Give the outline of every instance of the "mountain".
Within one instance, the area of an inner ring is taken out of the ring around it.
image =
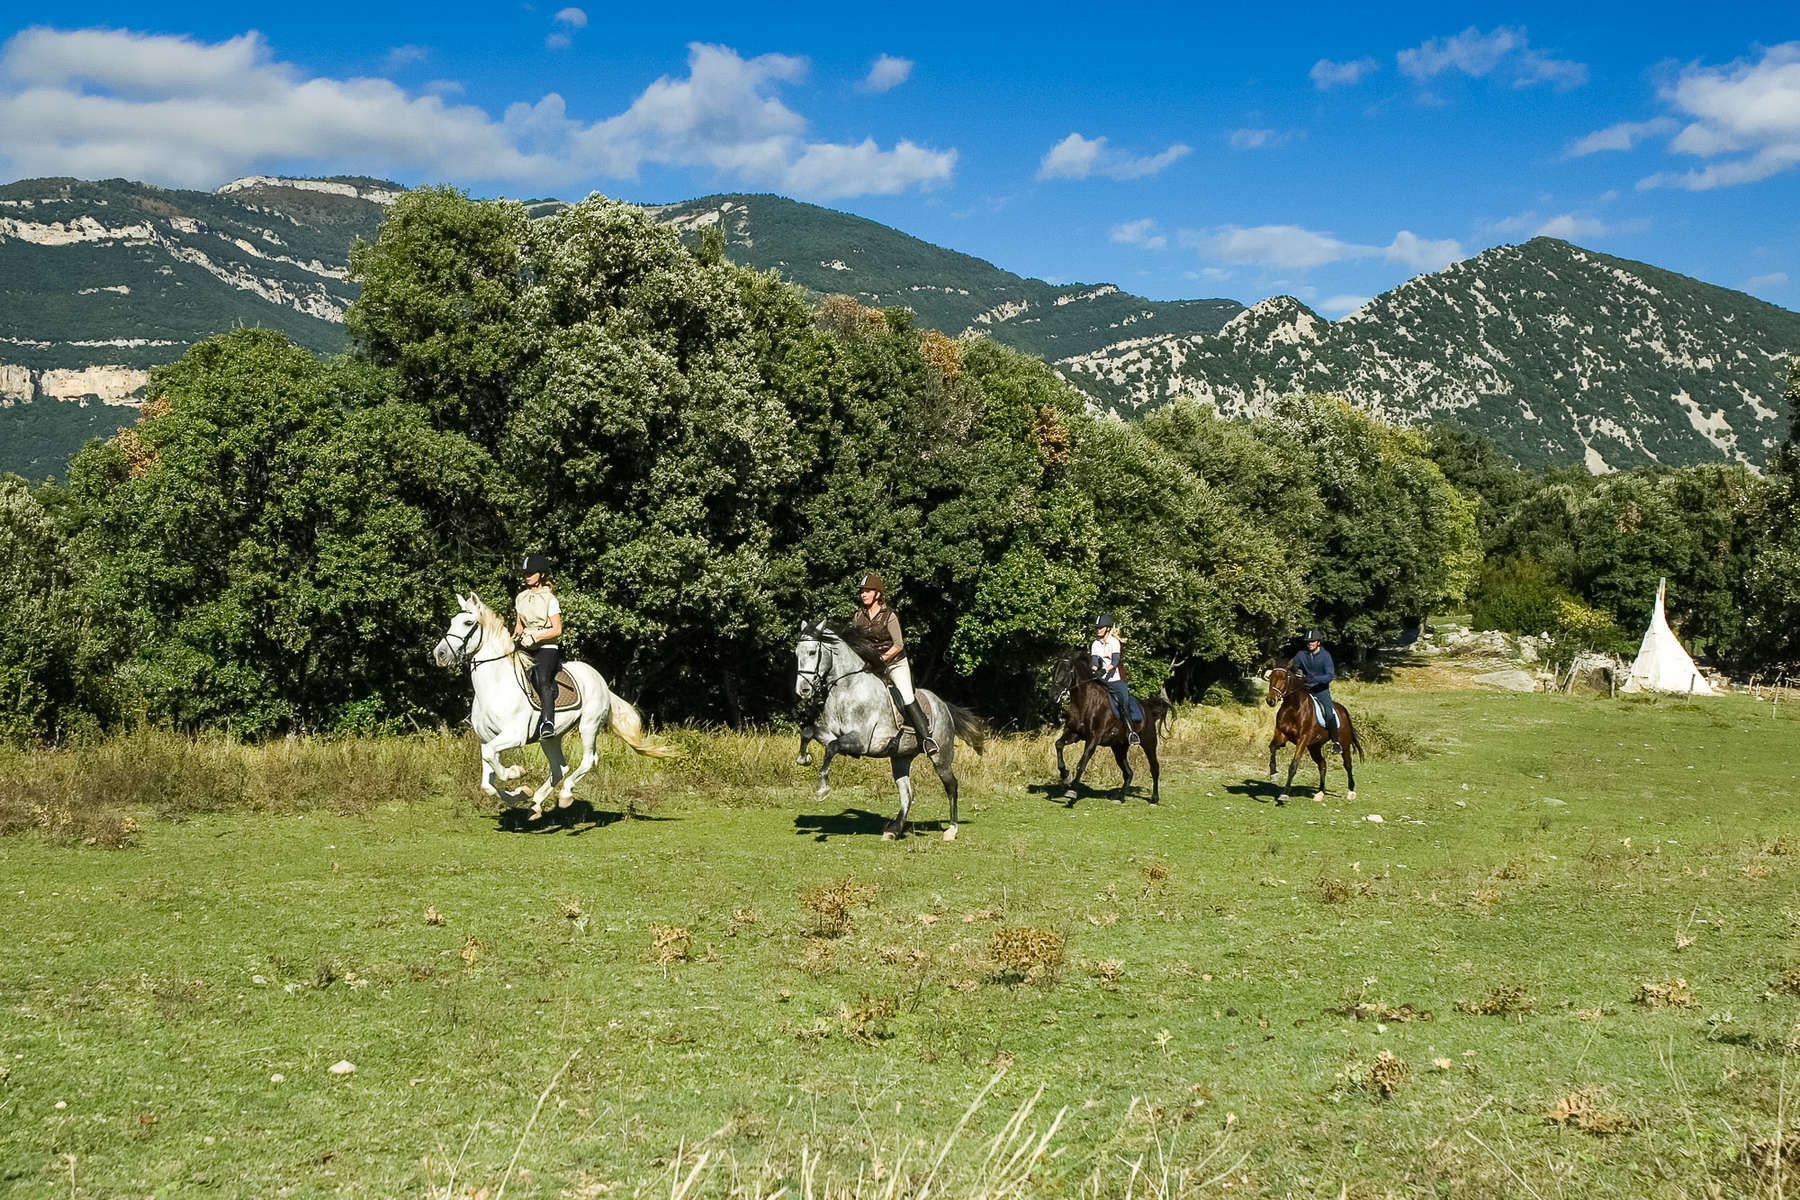
[[[1055,285],[1009,273],[977,258],[946,250],[865,219],[772,195],[719,195],[647,209],[660,221],[691,237],[710,225],[721,228],[731,260],[761,270],[776,269],[785,278],[816,294],[846,294],[872,307],[908,306],[920,325],[954,335],[985,335],[1051,361],[1092,353],[1124,339],[1214,333],[1245,308],[1240,302],[1226,299],[1153,302],[1106,284]]]
[[[1760,464],[1786,428],[1781,397],[1788,356],[1800,352],[1800,315],[1684,276],[1544,238],[1497,248],[1402,285],[1333,323],[1286,296],[1247,307],[1228,299],[1153,302],[1104,283],[1060,286],[1024,277],[854,216],[770,195],[718,195],[647,209],[689,239],[717,226],[733,262],[780,273],[815,295],[845,293],[870,306],[910,306],[921,325],[956,335],[985,335],[1047,359],[1099,408],[1133,417],[1180,395],[1197,395],[1229,414],[1263,413],[1282,393],[1331,390],[1388,419],[1412,424],[1445,418],[1480,431],[1527,465],[1583,463],[1595,470],[1725,459]],[[194,341],[240,324],[273,327],[320,354],[343,349],[343,313],[358,291],[346,274],[351,240],[372,238],[399,185],[364,177],[303,180],[254,177],[208,192],[167,190],[125,181],[30,180],[0,187],[0,470],[55,473],[80,442],[133,420],[150,365],[175,359]],[[538,217],[565,205],[540,199],[526,205]]]
[[[1332,323],[1287,296],[1265,300],[1235,317],[1216,333],[1138,338],[1056,362],[1067,378],[1108,407],[1134,414],[1183,394],[1200,397],[1233,416],[1261,413],[1279,396],[1297,391],[1333,392],[1395,423],[1415,424],[1445,418],[1484,434],[1527,466],[1585,463],[1592,471],[1726,459],[1761,464],[1787,431],[1782,396],[1790,357],[1800,352],[1800,314],[1674,273],[1544,238],[1495,248],[1433,274],[1419,276]]]

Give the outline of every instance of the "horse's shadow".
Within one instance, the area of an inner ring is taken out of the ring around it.
[[[1225,786],[1224,791],[1228,794],[1249,798],[1261,803],[1277,802],[1282,790],[1278,782],[1248,777],[1244,782]]]
[[[1077,795],[1071,798],[1066,795],[1072,785],[1062,783],[1026,785],[1025,790],[1029,793],[1041,796],[1061,805],[1066,809],[1074,809],[1082,800],[1095,799],[1104,799],[1110,802],[1121,802],[1135,798],[1143,799],[1149,793],[1135,786],[1128,789],[1120,796],[1118,787],[1096,787],[1083,782],[1073,785]]]
[[[627,812],[597,809],[585,799],[577,798],[567,808],[547,807],[540,818],[532,820],[528,806],[510,806],[493,815],[496,826],[501,832],[538,834],[555,833],[577,836],[627,819]],[[636,814],[629,817],[634,820],[668,820],[673,818]]]
[[[885,830],[891,818],[865,809],[847,808],[836,814],[797,814],[794,820],[796,835],[810,836],[817,842],[828,842],[833,836],[852,837],[879,837]],[[913,835],[926,832],[941,832],[949,827],[947,821],[917,820],[908,818],[907,833]]]

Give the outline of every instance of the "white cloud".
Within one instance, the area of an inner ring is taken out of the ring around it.
[[[1332,87],[1354,85],[1365,76],[1379,70],[1379,63],[1373,58],[1366,57],[1341,63],[1326,59],[1320,59],[1311,68],[1309,75],[1317,89],[1326,90]]]
[[[1572,143],[1565,152],[1565,157],[1575,158],[1603,151],[1627,151],[1646,138],[1672,132],[1679,123],[1672,118],[1664,116],[1641,122],[1623,122],[1594,132]]]
[[[1768,274],[1760,275],[1747,280],[1745,285],[1746,289],[1751,290],[1765,289],[1781,287],[1789,282],[1789,276],[1784,272],[1774,272]]]
[[[883,53],[873,61],[863,84],[866,90],[879,93],[885,92],[905,82],[909,77],[914,64],[912,60]]]
[[[1285,133],[1278,134],[1275,130],[1242,128],[1231,131],[1228,137],[1228,144],[1234,149],[1240,150],[1279,146],[1287,141],[1289,135]]]
[[[588,23],[588,17],[583,9],[576,7],[566,7],[554,14],[553,21],[567,26],[572,29],[584,29]]]
[[[566,48],[571,44],[572,40],[569,34],[562,32],[554,32],[546,36],[544,44],[546,48],[554,50]]]
[[[1515,88],[1550,82],[1559,91],[1586,83],[1589,71],[1585,64],[1557,59],[1531,47],[1525,30],[1501,26],[1485,34],[1472,26],[1453,36],[1428,40],[1416,48],[1399,51],[1395,60],[1400,71],[1420,84],[1447,71],[1456,71],[1478,79],[1492,75],[1509,80]]]
[[[1110,237],[1112,242],[1120,244],[1135,245],[1147,250],[1161,250],[1166,248],[1168,244],[1167,237],[1155,231],[1156,222],[1149,217],[1116,225],[1111,231]]]
[[[1645,232],[1649,227],[1649,220],[1640,218],[1609,222],[1586,212],[1567,212],[1548,216],[1533,210],[1495,221],[1487,222],[1483,226],[1490,232],[1504,236],[1538,237],[1545,236],[1568,240],[1597,238]]]
[[[1303,271],[1341,261],[1376,258],[1424,271],[1437,270],[1465,256],[1459,243],[1454,240],[1427,240],[1403,229],[1386,247],[1346,242],[1331,235],[1291,225],[1268,225],[1253,227],[1223,226],[1209,232],[1182,231],[1182,243],[1196,249],[1206,258],[1240,266],[1252,265],[1275,270]]]
[[[367,173],[556,187],[596,177],[633,178],[644,165],[706,169],[799,194],[828,198],[928,187],[948,180],[958,156],[903,140],[892,148],[807,141],[805,120],[774,93],[805,74],[805,59],[771,54],[744,60],[728,47],[690,45],[687,76],[657,79],[622,114],[586,123],[570,116],[560,95],[512,104],[498,121],[477,106],[445,102],[443,81],[414,94],[383,78],[315,78],[273,58],[261,35],[252,32],[218,43],[110,30],[62,32],[37,27],[14,36],[0,53],[0,175],[123,176],[179,186],[210,187],[246,173]]]
[[[1178,143],[1153,156],[1136,156],[1111,148],[1106,137],[1087,139],[1075,131],[1048,150],[1042,160],[1036,178],[1043,179],[1059,178],[1082,179],[1098,173],[1117,180],[1134,179],[1156,174],[1191,152],[1191,147]]]
[[[1696,191],[1758,181],[1800,166],[1800,41],[1766,48],[1758,61],[1739,60],[1717,69],[1690,63],[1660,95],[1687,122],[1669,145],[1671,151],[1708,159],[1731,154],[1741,156],[1685,172],[1663,172],[1640,180],[1638,188],[1678,187]]]
[[[1347,294],[1332,296],[1322,301],[1318,306],[1319,310],[1333,317],[1340,317],[1361,308],[1371,300],[1370,296]]]
[[[390,48],[384,60],[385,69],[397,70],[418,62],[422,62],[431,56],[428,48],[412,44],[405,44]]]

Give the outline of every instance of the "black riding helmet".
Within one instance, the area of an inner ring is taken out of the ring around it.
[[[1110,628],[1116,628],[1116,622],[1114,616],[1109,613],[1103,613],[1095,617],[1094,627],[1099,628],[1103,627]]]
[[[1308,629],[1304,635],[1303,642],[1309,644],[1313,642],[1321,642],[1322,644],[1323,639],[1319,630],[1315,629]]]
[[[547,576],[550,572],[550,564],[547,557],[539,554],[531,554],[524,557],[521,570],[523,576],[529,576],[535,574]]]

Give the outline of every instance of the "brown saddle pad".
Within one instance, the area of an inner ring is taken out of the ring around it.
[[[556,710],[561,711],[580,708],[581,698],[573,678],[565,665],[559,669],[556,679],[557,687]],[[531,679],[529,658],[515,663],[515,675],[522,690],[534,706],[538,703],[537,691]]]

